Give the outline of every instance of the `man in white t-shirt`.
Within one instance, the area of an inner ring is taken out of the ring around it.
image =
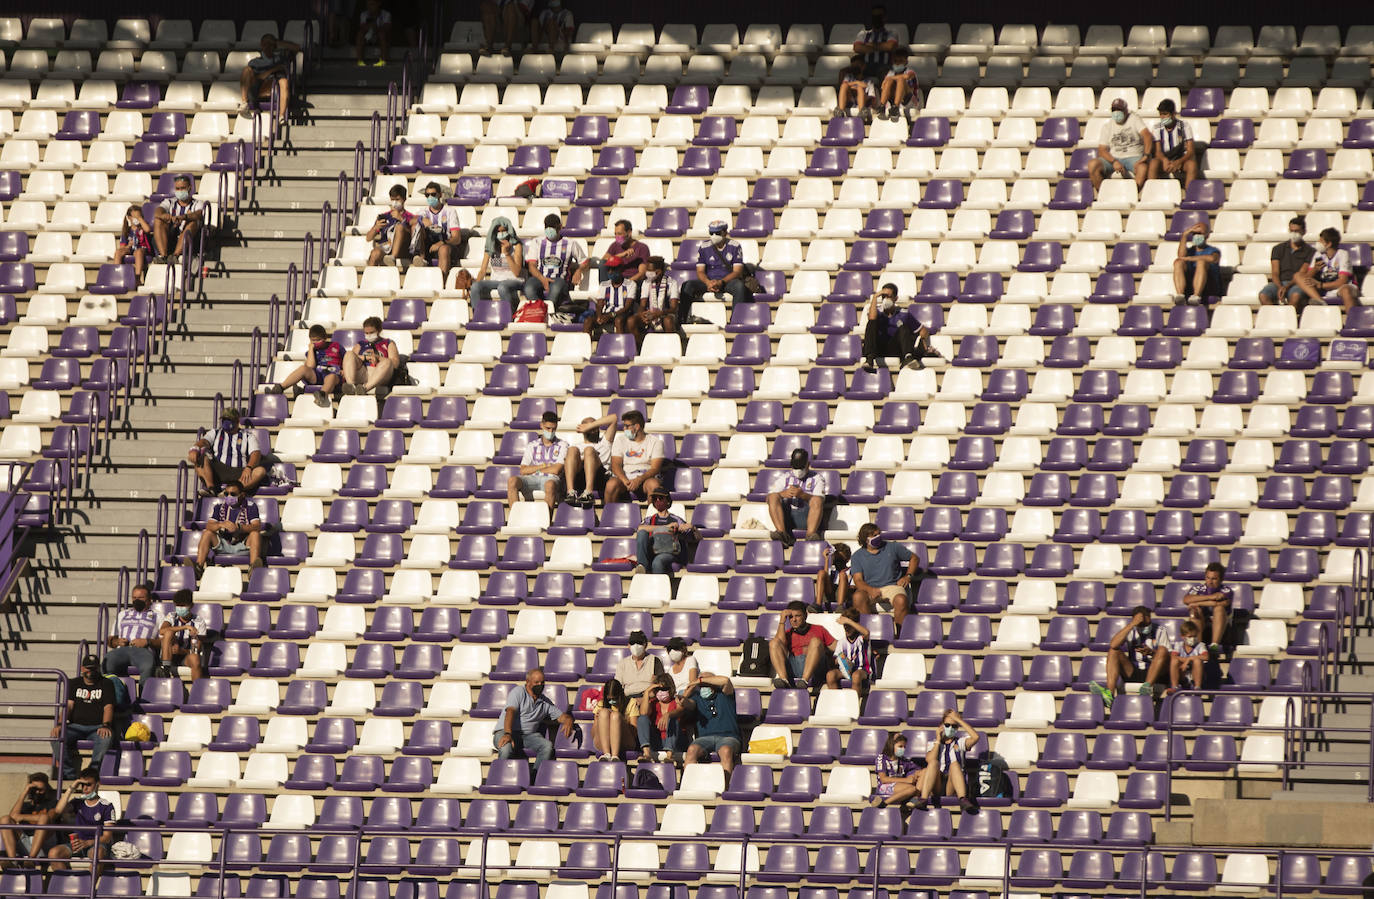
[[[390,51],[392,24],[392,16],[390,12],[382,8],[381,0],[367,0],[365,7],[359,14],[355,51],[356,64],[363,67],[368,64],[365,58],[367,48],[373,46],[378,47],[380,55],[371,65],[378,66],[386,65]]]
[[[589,509],[593,507],[595,491],[604,490],[611,469],[612,445],[619,427],[619,419],[614,413],[598,419],[584,418],[576,429],[583,436],[584,444],[570,447],[565,462],[564,477],[568,492],[565,500],[567,504]],[[583,491],[576,490],[579,473],[583,481]]]
[[[1314,303],[1339,299],[1346,314],[1360,303],[1360,288],[1355,279],[1349,251],[1340,247],[1341,235],[1337,229],[1329,227],[1319,233],[1318,246],[1311,260],[1295,277],[1295,281]]]
[[[558,416],[554,411],[548,411],[542,414],[538,438],[526,444],[519,468],[519,473],[508,478],[507,497],[508,505],[513,507],[517,499],[533,500],[535,490],[542,490],[545,502],[551,511],[562,498],[566,486],[563,482],[566,458],[570,455],[568,444],[557,437]]]
[[[1154,141],[1149,129],[1138,114],[1130,112],[1124,99],[1118,98],[1111,103],[1111,121],[1103,128],[1096,158],[1089,163],[1089,174],[1096,192],[1105,178],[1115,175],[1134,178],[1138,188],[1143,187],[1148,176]]]
[[[646,496],[660,486],[659,476],[664,460],[664,445],[662,439],[645,431],[645,420],[643,414],[633,409],[621,415],[622,432],[614,438],[611,455],[611,475],[606,488],[605,500],[607,504]]]

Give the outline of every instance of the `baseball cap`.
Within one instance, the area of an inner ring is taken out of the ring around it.
[[[650,497],[657,496],[661,496],[670,497],[671,495],[667,489],[661,486],[657,486],[649,494]]]
[[[726,233],[728,229],[727,223],[721,220],[711,221],[708,227],[708,233],[714,234],[721,233]]]
[[[557,413],[553,411],[546,411],[541,416],[541,422],[548,422],[556,425],[559,421]]]
[[[1128,107],[1126,101],[1122,98],[1114,99],[1111,104],[1110,109],[1114,111],[1118,110],[1123,111],[1128,111]]]
[[[89,654],[82,658],[81,665],[81,669],[94,669],[99,670],[101,665],[100,660],[95,654]]]

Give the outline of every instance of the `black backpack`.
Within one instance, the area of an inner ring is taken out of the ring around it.
[[[637,766],[629,789],[648,791],[664,791],[664,786],[655,772],[646,766]]]
[[[750,637],[744,643],[739,672],[740,676],[749,677],[768,677],[771,672],[771,662],[769,654],[769,646],[767,641],[758,637]]]

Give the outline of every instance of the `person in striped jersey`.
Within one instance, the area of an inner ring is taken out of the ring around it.
[[[220,426],[208,432],[194,443],[188,454],[188,462],[194,467],[201,482],[200,497],[219,495],[228,483],[237,483],[246,491],[251,492],[266,478],[267,472],[258,438],[253,428],[241,428],[241,411],[235,408],[226,408],[221,414]]]
[[[636,335],[636,344],[642,346],[644,335],[650,331],[673,333],[679,330],[679,290],[677,282],[667,276],[665,258],[656,255],[649,257],[644,277],[638,284],[638,294],[633,313],[628,320],[627,330]]]
[[[152,673],[158,658],[153,648],[159,629],[159,616],[150,606],[152,583],[139,583],[130,590],[130,605],[118,613],[115,624],[115,632],[107,637],[107,652],[102,664],[103,673],[112,676],[124,676],[130,666],[138,669],[140,686]]]
[[[568,303],[571,285],[580,281],[590,262],[583,241],[561,235],[561,220],[556,213],[545,217],[543,237],[529,239],[525,245],[524,257],[529,276],[524,283],[524,295],[530,300],[546,300],[555,311]]]
[[[584,331],[595,340],[603,333],[608,330],[618,333],[628,333],[631,314],[633,310],[631,300],[635,290],[632,282],[627,282],[620,271],[612,271],[602,296],[595,298],[584,322]]]
[[[1154,155],[1150,164],[1149,178],[1182,177],[1185,190],[1199,175],[1198,156],[1193,138],[1188,127],[1178,115],[1175,102],[1169,98],[1160,100],[1157,110],[1161,118],[1153,133]]]
[[[508,477],[507,494],[508,505],[513,507],[518,499],[533,500],[535,491],[542,489],[545,502],[552,511],[564,495],[564,463],[569,451],[568,444],[556,436],[558,418],[555,412],[549,411],[542,414],[538,439],[530,441],[525,447],[518,474]]]

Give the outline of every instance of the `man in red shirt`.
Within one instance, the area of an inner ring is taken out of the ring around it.
[[[801,679],[814,690],[818,689],[828,672],[835,667],[832,649],[836,639],[824,627],[807,623],[807,606],[802,601],[792,601],[787,607],[780,619],[777,631],[770,643],[770,656],[774,672],[773,685],[778,688],[788,688],[794,679]]]

